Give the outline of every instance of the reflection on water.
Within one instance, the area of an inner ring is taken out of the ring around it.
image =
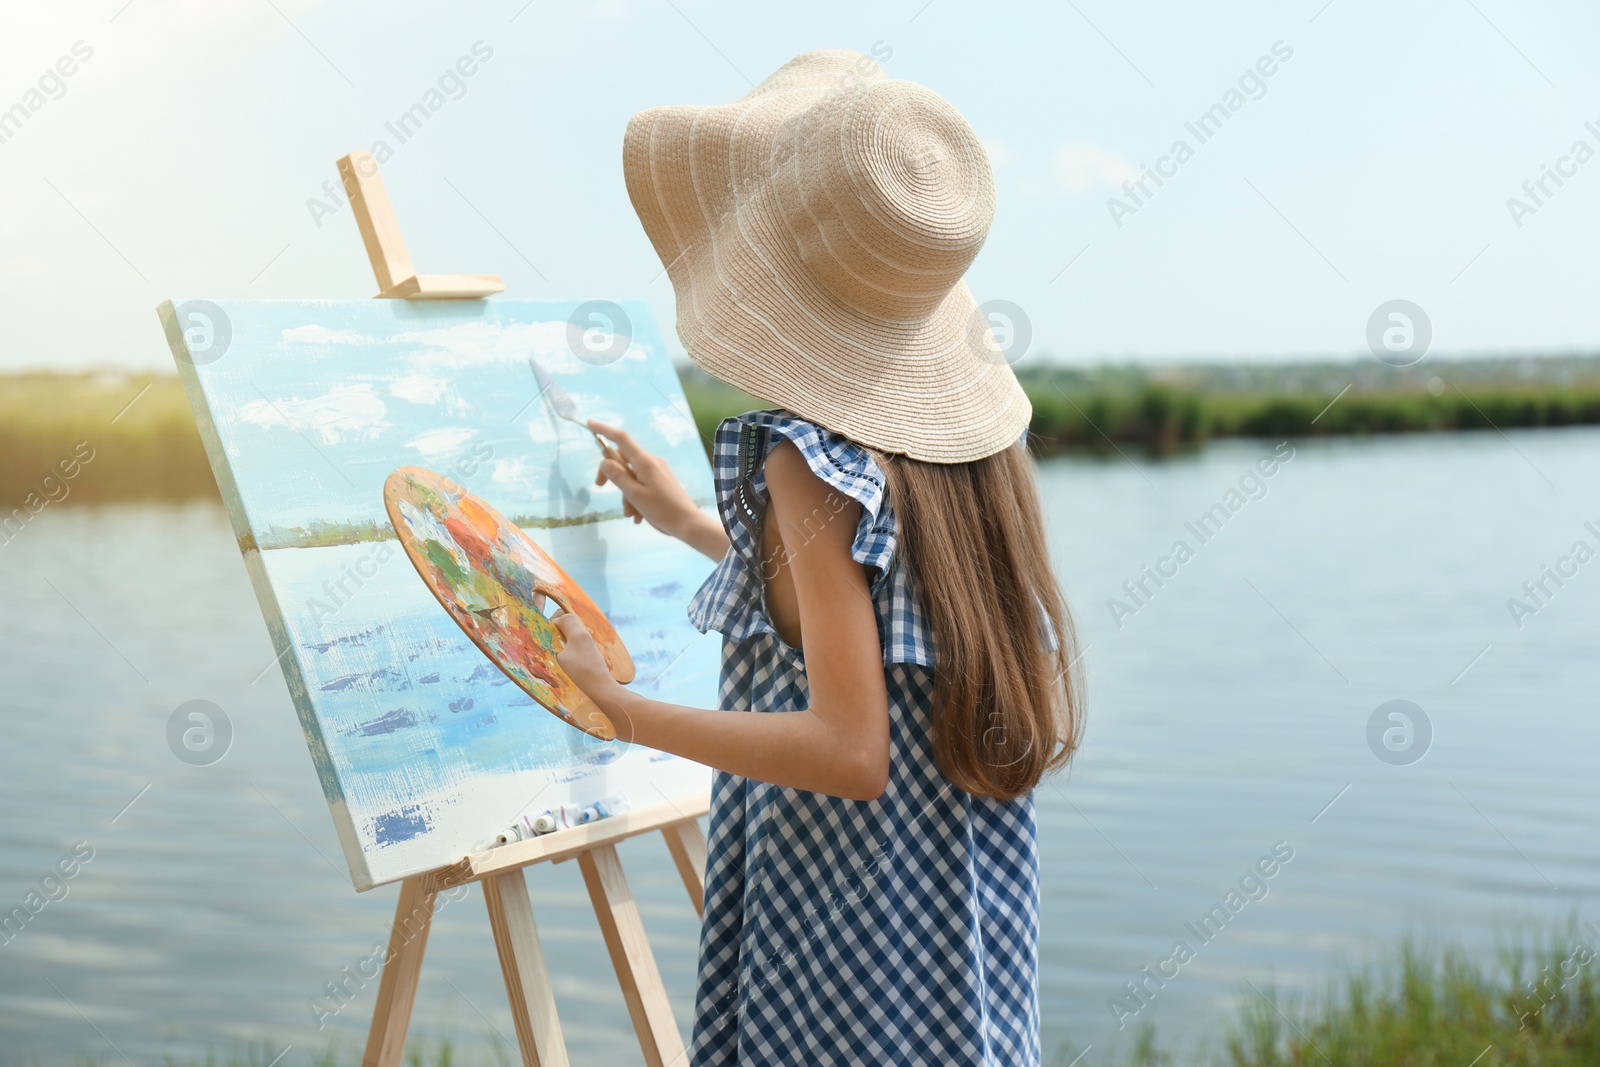
[[[1041,470],[1055,556],[1077,614],[1091,694],[1086,744],[1069,775],[1040,790],[1043,927],[1041,984],[1048,1050],[1070,1037],[1104,1052],[1118,1039],[1115,1007],[1174,1036],[1200,1033],[1249,986],[1317,990],[1331,967],[1382,952],[1407,930],[1459,938],[1481,952],[1519,925],[1593,913],[1600,785],[1592,772],[1600,731],[1591,706],[1600,678],[1593,619],[1600,604],[1600,570],[1582,566],[1515,620],[1506,603],[1592,533],[1600,432],[1566,432],[1400,439],[1303,445],[1233,511],[1227,495],[1273,445],[1228,443],[1171,463],[1054,461]],[[0,552],[6,743],[0,747],[0,909],[33,901],[36,909],[0,948],[0,1062],[151,1061],[252,1041],[295,1046],[279,1063],[304,1064],[336,1037],[350,1059],[360,1047],[376,987],[358,976],[385,934],[395,888],[354,895],[263,624],[221,509],[201,506],[48,511]],[[577,870],[566,864],[533,868],[529,880],[575,1061],[631,1064],[639,1057]],[[414,1030],[485,1048],[514,1033],[477,890],[443,905],[423,973]],[[621,849],[680,1018],[687,1022],[697,928],[664,846],[646,838]],[[176,706],[200,698],[222,707],[234,729],[228,756],[207,767],[180,762],[167,747],[168,720]],[[1414,701],[1432,723],[1431,750],[1409,766],[1381,761],[1367,745],[1368,718],[1391,699]],[[348,1006],[319,1022],[310,1005],[332,981],[354,991]],[[1211,512],[1202,541],[1186,525]],[[1190,558],[1162,564],[1186,538]]]

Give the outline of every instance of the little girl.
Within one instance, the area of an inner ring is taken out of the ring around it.
[[[663,704],[618,685],[577,617],[555,616],[567,642],[558,661],[628,740],[713,766],[704,916],[691,1055],[693,1065],[1010,1065],[1039,1063],[1037,854],[1032,789],[1075,751],[1082,720],[1073,682],[1074,631],[1050,567],[1024,430],[1032,410],[961,278],[987,234],[994,208],[993,174],[976,136],[948,103],[924,87],[887,79],[867,58],[844,51],[800,55],[731,106],[658,108],[633,117],[625,137],[624,166],[630,197],[676,288],[679,333],[691,358],[716,378],[779,405],[723,421],[712,444],[720,522],[696,508],[666,465],[615,425],[590,424],[617,444],[622,460],[603,460],[597,481],[617,484],[628,512],[718,561],[688,609],[696,627],[725,635],[718,711]]]

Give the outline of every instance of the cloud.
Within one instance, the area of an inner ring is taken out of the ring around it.
[[[534,356],[551,375],[576,374],[584,367],[574,351],[586,346],[592,351],[604,351],[611,345],[615,335],[592,329],[585,334],[572,329],[565,320],[503,324],[484,322],[461,323],[447,328],[410,332],[397,335],[394,341],[419,349],[411,358],[412,366],[422,372],[442,367],[450,369],[498,363],[520,363]],[[619,359],[642,362],[648,354],[639,344],[631,343]]]
[[[612,400],[606,395],[576,390],[568,391],[579,418],[584,419],[599,417],[590,413],[606,408]],[[569,427],[574,425],[568,422]],[[583,432],[580,427],[579,432]]]
[[[529,417],[525,424],[528,435],[532,442],[539,445],[554,443],[558,437],[558,432],[552,420],[543,409],[537,409],[537,414]]]
[[[393,380],[389,390],[394,397],[418,404],[433,404],[441,400],[449,384],[442,378],[423,374],[416,374]]]
[[[411,357],[411,364],[419,370],[432,370],[436,368],[458,368],[499,363],[525,362],[530,356],[537,356],[544,366],[553,373],[568,369],[561,358],[573,359],[565,343],[566,325],[565,321],[503,324],[483,321],[472,321],[441,328],[407,332],[395,335],[395,342],[417,350]]]
[[[650,416],[652,426],[668,445],[675,447],[698,431],[691,419],[683,412],[672,407],[658,406],[651,409]]]
[[[1090,143],[1075,143],[1061,146],[1054,157],[1053,168],[1060,185],[1070,194],[1082,193],[1096,186],[1118,188],[1126,181],[1138,176],[1139,170],[1124,157]]]
[[[333,330],[320,325],[313,324],[282,330],[282,340],[289,342],[319,344],[340,344],[351,345],[377,343],[372,339],[354,331],[344,330]]]
[[[526,457],[519,456],[515,457],[495,459],[490,479],[497,484],[519,484],[526,480],[531,474]]]
[[[263,399],[250,401],[239,409],[239,418],[264,429],[283,427],[300,433],[315,432],[323,444],[334,445],[345,437],[376,438],[389,426],[385,405],[368,383],[336,386],[323,395],[304,399],[295,397],[270,401]]]
[[[283,330],[284,341],[303,343],[358,346],[392,344],[411,349],[407,360],[415,374],[401,381],[419,382],[435,376],[433,372],[502,363],[524,363],[532,356],[553,376],[577,374],[585,366],[574,352],[584,349],[599,353],[608,351],[620,335],[593,328],[581,330],[562,320],[527,323],[465,322],[446,327],[401,332],[388,337],[376,337],[349,330],[336,330],[314,324]],[[629,338],[626,350],[617,358],[621,361],[644,362],[649,351]]]
[[[406,447],[414,448],[429,460],[455,453],[468,441],[477,435],[476,429],[462,427],[445,427],[427,431],[406,442]]]

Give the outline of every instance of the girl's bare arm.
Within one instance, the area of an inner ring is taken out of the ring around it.
[[[554,617],[568,642],[557,658],[562,667],[615,724],[619,738],[677,754],[746,778],[858,800],[874,800],[886,788],[889,772],[889,714],[878,629],[865,567],[852,558],[850,548],[861,511],[857,503],[843,500],[814,475],[794,445],[784,441],[771,450],[765,468],[771,508],[768,522],[777,522],[796,592],[810,698],[809,708],[789,713],[749,714],[685,707],[647,698],[615,682],[581,621],[567,612]]]

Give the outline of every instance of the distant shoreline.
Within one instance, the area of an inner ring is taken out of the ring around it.
[[[1017,373],[1034,406],[1029,445],[1040,455],[1136,450],[1153,457],[1188,450],[1218,438],[1295,438],[1600,425],[1600,356],[1548,356],[1520,359],[1426,360],[1410,368],[1390,368],[1372,359],[1343,363],[1278,365],[1234,364],[1077,368],[1022,366]],[[216,499],[219,494],[183,388],[174,374],[32,373],[0,376],[0,544],[6,518],[21,524],[47,507],[116,501]],[[727,387],[691,367],[679,370],[700,433],[709,442],[722,418],[771,404]]]
[[[316,548],[370,542],[398,541],[393,525],[387,522],[364,521],[343,523],[314,522],[308,527],[288,527],[272,526],[260,539],[247,534],[239,540],[241,550],[258,549],[262,551],[282,549]],[[574,516],[507,516],[512,523],[522,530],[554,529],[597,524],[624,518],[623,508],[619,507],[600,511],[593,511]]]
[[[1225,437],[1275,439],[1600,425],[1600,357],[1568,356],[1422,363],[1406,368],[1389,367],[1376,361],[1283,365],[1217,364],[1164,367],[1116,366],[1085,369],[1059,367],[1020,367],[1016,373],[1034,407],[1029,429],[1030,446],[1037,456],[1136,450],[1150,456],[1172,455]],[[680,372],[701,433],[709,440],[723,418],[767,403],[731,389],[693,367]]]

